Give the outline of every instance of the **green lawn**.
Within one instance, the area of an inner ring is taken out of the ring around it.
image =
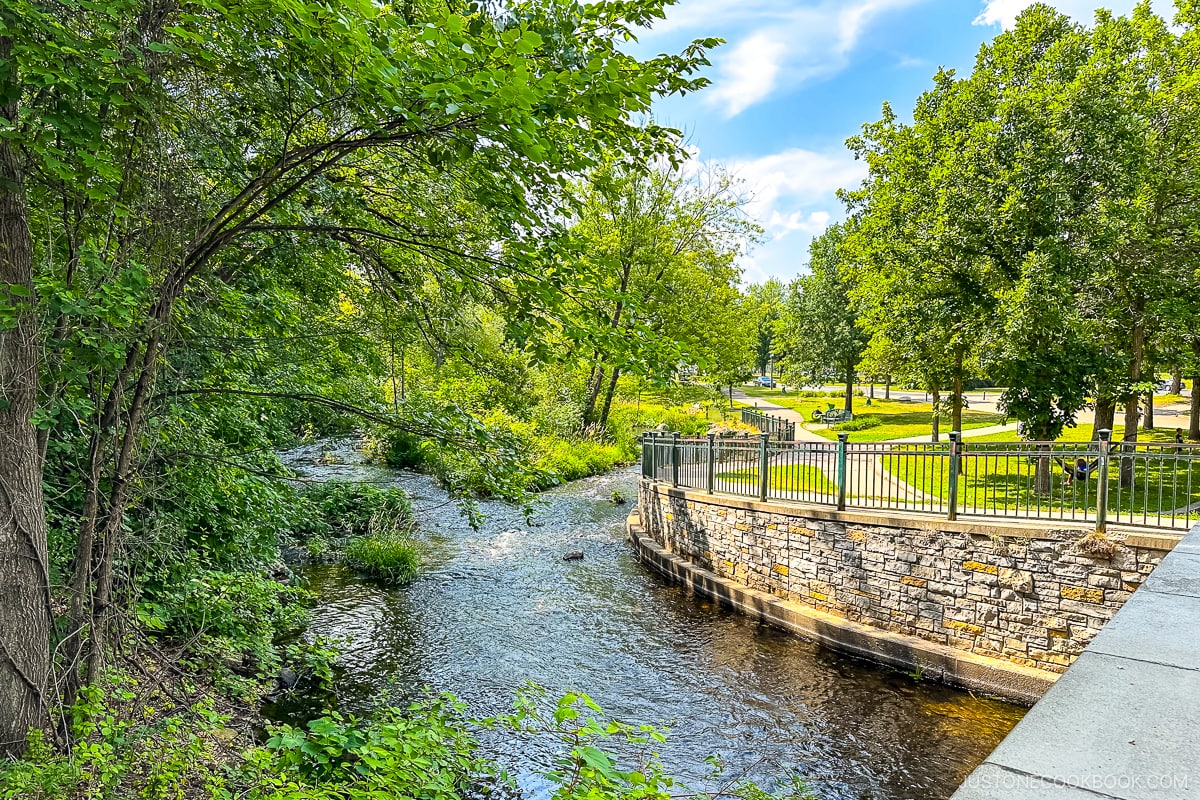
[[[1096,511],[1098,475],[1066,485],[1063,465],[1052,459],[1049,464],[1051,489],[1048,495],[1038,496],[1034,491],[1036,460],[1028,456],[997,452],[986,456],[981,449],[976,456],[964,459],[965,473],[959,477],[959,504],[964,513],[970,513],[970,507],[1013,513],[1026,509],[1046,512]],[[1120,487],[1119,462],[1114,458],[1109,470],[1109,500],[1107,506],[1110,513],[1132,514],[1136,521],[1146,515],[1164,514],[1200,502],[1200,459],[1177,462],[1169,452],[1162,458],[1139,459],[1135,465],[1133,486]],[[919,488],[923,492],[944,500],[948,498],[949,479],[947,459],[898,454],[882,456],[883,467],[901,480]],[[1200,518],[1200,513],[1192,513],[1190,518]]]
[[[932,405],[924,402],[900,400],[875,400],[867,407],[865,399],[856,397],[854,406],[856,418],[877,417],[880,424],[862,430],[848,431],[851,442],[878,442],[926,435],[931,432],[932,418]],[[797,411],[808,421],[814,408],[824,410],[831,402],[837,409],[843,406],[838,398],[812,398],[781,396],[777,393],[769,399],[775,404]],[[963,413],[963,430],[1004,424],[1004,415],[965,409]],[[827,439],[836,440],[841,426],[827,426],[809,421],[804,424],[806,428]],[[949,430],[949,419],[942,419],[943,430]]]
[[[809,465],[789,464],[787,465],[773,465],[768,468],[768,481],[770,488],[780,491],[795,492],[809,492],[823,494],[836,494],[837,490],[836,484],[829,480],[819,468]],[[719,480],[737,483],[741,486],[758,487],[759,473],[757,467],[735,471],[717,473],[715,477]]]
[[[1072,428],[1067,428],[1056,441],[1067,443],[1087,442],[1093,440],[1094,426],[1090,423],[1085,423]],[[1138,436],[1139,442],[1161,442],[1168,443],[1174,441],[1174,427],[1159,427],[1150,431],[1140,430]],[[964,436],[964,440],[980,442],[1008,442],[1013,443],[1021,441],[1014,430],[1005,432],[977,437]],[[1124,427],[1119,425],[1114,428],[1112,435],[1112,441],[1119,441],[1124,434]]]

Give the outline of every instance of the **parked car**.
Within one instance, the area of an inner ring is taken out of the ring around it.
[[[776,388],[776,383],[774,379],[768,376],[761,376],[755,379],[754,383],[760,387],[765,388]]]

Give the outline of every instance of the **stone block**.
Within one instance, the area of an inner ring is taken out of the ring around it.
[[[1063,586],[1060,590],[1060,595],[1063,599],[1098,604],[1103,603],[1104,599],[1104,592],[1098,589],[1094,589],[1077,586]]]
[[[992,575],[998,575],[998,568],[994,565],[972,560],[967,560],[963,562],[962,567],[964,570]]]
[[[1034,588],[1034,583],[1032,574],[1027,571],[1004,567],[1000,567],[998,574],[998,579],[1001,586],[1014,592],[1027,593],[1032,592]]]

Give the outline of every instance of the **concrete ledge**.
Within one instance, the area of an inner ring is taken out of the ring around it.
[[[964,533],[977,535],[1022,538],[1037,538],[1038,532],[1087,531],[1093,530],[1093,523],[1078,520],[1060,519],[1015,519],[999,521],[986,521],[968,518],[952,521],[926,513],[918,513],[899,510],[870,510],[860,509],[840,511],[828,506],[792,501],[763,501],[671,486],[657,482],[655,490],[663,496],[727,508],[788,515],[801,515],[809,519],[875,526]],[[1152,536],[1172,543],[1177,542],[1179,537]],[[1161,549],[1171,549],[1169,544]]]
[[[1093,800],[1098,797],[1127,800],[1200,798],[1200,524],[1175,547],[1051,689],[953,796],[953,800],[1018,800],[1038,798],[1057,800]]]
[[[825,646],[909,672],[920,671],[922,675],[956,686],[987,693],[1025,704],[1034,703],[1054,683],[1057,675],[1006,661],[989,658],[866,625],[781,599],[760,591],[736,584],[665,550],[646,533],[641,524],[639,512],[635,510],[626,521],[627,534],[639,560],[659,573],[699,594],[722,603],[763,622],[814,640]],[[760,510],[764,504],[754,503]]]

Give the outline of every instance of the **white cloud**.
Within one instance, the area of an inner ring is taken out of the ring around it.
[[[797,210],[820,206],[817,210],[840,209],[840,202],[836,197],[837,189],[856,187],[866,175],[865,164],[854,159],[848,151],[829,154],[796,148],[752,159],[728,161],[724,164],[730,173],[744,181],[753,198],[747,210],[767,227],[768,236],[773,232],[772,223],[776,220],[792,220]],[[780,230],[785,233],[787,227],[780,222]]]
[[[744,40],[733,49],[721,64],[721,78],[708,95],[708,102],[723,106],[726,117],[736,116],[751,105],[768,96],[774,88],[781,65],[788,52],[787,45],[774,36],[765,32],[759,32]]]
[[[743,180],[752,198],[745,210],[765,228],[764,243],[741,261],[746,281],[756,282],[772,277],[791,279],[801,272],[808,259],[808,243],[832,222],[843,217],[842,205],[836,196],[837,189],[856,187],[866,175],[866,167],[846,151],[827,153],[801,149],[790,149],[760,157],[725,161],[723,165],[732,175]]]
[[[1085,23],[1091,23],[1094,19],[1094,12],[1097,7],[1105,7],[1117,14],[1129,14],[1136,4],[1135,0],[1076,0],[1040,0],[1047,3],[1059,11]],[[974,21],[975,25],[999,25],[1007,30],[1012,28],[1021,11],[1033,4],[1034,0],[984,0],[983,8]],[[1168,20],[1173,19],[1174,9],[1171,0],[1156,0],[1152,4],[1154,10]]]
[[[679,31],[724,30],[732,45],[715,52],[713,88],[707,93],[707,102],[720,108],[725,117],[733,117],[781,88],[790,88],[819,77],[833,75],[847,67],[850,55],[871,23],[882,14],[924,0],[751,0],[742,3],[725,0],[685,0],[667,10],[667,19],[643,35],[643,39]]]

